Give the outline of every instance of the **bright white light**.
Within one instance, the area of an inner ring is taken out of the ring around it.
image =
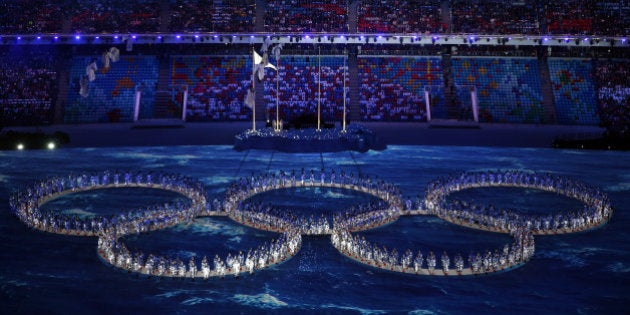
[[[47,146],[47,148],[51,150],[55,149],[55,147],[56,147],[54,142],[49,142]]]
[[[18,149],[16,150],[22,150],[24,149],[24,145],[22,143],[18,143],[16,148]]]
[[[75,39],[78,40],[81,38],[81,37],[77,35],[76,37],[75,35]]]

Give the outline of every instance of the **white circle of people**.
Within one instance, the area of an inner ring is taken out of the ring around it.
[[[533,256],[535,248],[534,235],[548,235],[578,232],[603,226],[610,218],[613,211],[607,196],[598,189],[565,177],[517,170],[499,171],[469,172],[436,180],[428,185],[424,200],[403,198],[397,186],[378,178],[336,171],[302,171],[264,173],[235,181],[227,188],[224,198],[207,202],[205,190],[199,181],[175,174],[118,172],[74,175],[43,180],[10,197],[10,210],[27,226],[45,232],[79,236],[98,236],[98,254],[103,261],[115,267],[144,275],[164,277],[199,278],[220,277],[250,273],[284,262],[294,256],[300,249],[303,235],[331,235],[332,244],[339,252],[352,260],[372,267],[390,271],[422,275],[451,276],[477,275],[510,270],[523,265]],[[190,222],[200,216],[226,216],[238,223],[258,229],[281,233],[277,239],[257,248],[229,255],[224,259],[215,254],[211,263],[205,255],[198,264],[194,256],[188,260],[130,251],[121,240],[124,235],[148,232]],[[432,215],[454,224],[481,230],[511,234],[514,241],[499,248],[481,253],[470,253],[466,259],[459,253],[451,257],[445,250],[437,258],[436,253],[407,250],[399,255],[397,248],[389,251],[384,247],[351,233],[383,226],[393,222],[403,215]],[[50,211],[42,212],[42,205],[64,195],[99,189],[125,188],[138,187],[171,191],[186,197],[188,201],[151,207],[108,216],[72,217]],[[319,218],[306,218],[245,201],[255,195],[274,190],[301,187],[322,187],[358,191],[372,195],[380,200],[335,214],[331,221],[323,215]],[[453,192],[481,187],[513,187],[548,191],[577,199],[585,205],[582,210],[565,213],[549,213],[541,215],[525,215],[509,210],[496,211],[493,207],[474,205],[458,201],[447,201],[447,196]]]

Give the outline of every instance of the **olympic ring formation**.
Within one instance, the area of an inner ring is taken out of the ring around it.
[[[467,172],[434,181],[427,186],[424,200],[404,200],[396,186],[383,180],[366,176],[322,171],[317,181],[313,170],[308,177],[303,169],[300,175],[285,172],[263,174],[238,180],[228,187],[224,199],[208,202],[201,182],[175,174],[136,174],[105,171],[98,174],[58,177],[38,182],[24,191],[11,195],[10,210],[27,226],[44,232],[82,236],[98,236],[98,254],[104,262],[127,271],[151,276],[191,278],[206,278],[250,273],[288,260],[300,250],[303,235],[330,235],[332,244],[340,253],[357,262],[389,271],[422,275],[449,276],[477,275],[509,270],[522,266],[534,255],[535,248],[534,235],[568,234],[600,227],[609,221],[613,210],[607,196],[598,189],[564,177],[523,171]],[[211,265],[205,255],[198,265],[193,256],[187,263],[181,259],[130,251],[120,239],[125,235],[148,232],[190,222],[198,216],[226,216],[237,222],[254,228],[281,233],[278,239],[256,249],[229,255],[224,259],[215,254]],[[438,258],[434,253],[408,250],[399,256],[397,249],[389,251],[352,233],[382,226],[393,222],[403,215],[432,215],[454,224],[476,229],[509,234],[514,238],[513,242],[495,250],[469,255],[466,261],[460,254],[453,255],[453,262],[445,250]],[[186,197],[189,202],[158,206],[145,210],[136,210],[108,217],[100,216],[79,219],[39,210],[43,204],[67,194],[99,189],[129,188],[138,187],[172,191]],[[365,205],[335,215],[330,223],[327,218],[313,219],[298,218],[287,213],[247,204],[247,200],[255,195],[274,190],[301,187],[318,187],[337,188],[363,192],[378,198],[381,202]],[[585,205],[583,210],[563,214],[523,215],[510,210],[495,211],[457,201],[448,201],[446,197],[453,192],[481,187],[514,187],[552,192],[579,200]]]

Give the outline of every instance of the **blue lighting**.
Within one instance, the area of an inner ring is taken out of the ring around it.
[[[114,39],[118,39],[118,38],[117,34],[115,37],[114,35]]]
[[[163,37],[161,36],[157,36],[157,39],[161,39]]]
[[[18,35],[17,40],[21,40],[21,36],[19,36]]]
[[[56,41],[59,37],[58,36],[54,36],[54,38]]]
[[[197,35],[193,36],[197,39],[199,38],[199,35]]]
[[[181,35],[177,35],[176,38],[179,39],[181,38]]]
[[[137,37],[138,36],[134,35],[133,34],[132,39],[136,39]]]
[[[100,39],[100,36],[96,36],[95,39]]]
[[[82,38],[78,35],[76,36],[75,37],[76,40],[80,40]]]
[[[40,38],[41,40],[41,36],[37,36],[38,41]]]

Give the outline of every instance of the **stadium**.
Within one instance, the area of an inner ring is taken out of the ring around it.
[[[623,0],[512,0],[202,0],[75,1],[7,0],[0,4],[0,119],[1,243],[0,300],[11,314],[54,313],[337,313],[622,313],[629,302],[630,278],[628,237],[630,141],[630,2]]]

